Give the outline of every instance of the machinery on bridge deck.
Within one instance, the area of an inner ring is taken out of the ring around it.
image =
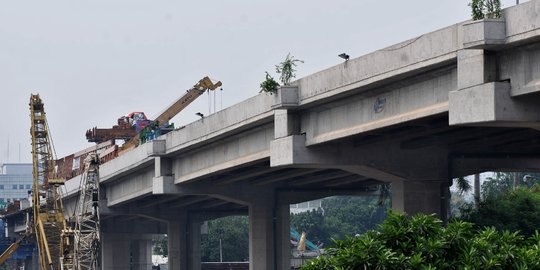
[[[192,102],[207,91],[214,90],[223,84],[219,81],[215,83],[207,76],[200,80],[181,97],[161,113],[158,117],[153,120],[149,120],[143,112],[133,112],[118,119],[118,124],[111,128],[105,129],[95,127],[86,132],[86,137],[89,142],[93,142],[100,143],[111,139],[118,140],[125,140],[126,142],[121,150],[128,150],[135,147],[140,143],[152,140],[157,137],[166,133],[175,127],[169,124],[169,121]]]

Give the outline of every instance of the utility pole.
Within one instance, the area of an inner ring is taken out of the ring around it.
[[[475,203],[478,205],[480,202],[480,174],[475,174],[474,177],[474,195]]]
[[[220,257],[220,262],[223,262],[223,258],[222,247],[222,240],[220,237],[219,241],[219,245]]]

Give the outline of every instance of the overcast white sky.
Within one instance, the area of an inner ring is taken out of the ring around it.
[[[405,1],[357,0],[284,0],[262,1],[246,0],[152,1],[148,0],[36,1],[0,0],[0,162],[31,162],[29,129],[30,125],[28,102],[31,92],[40,94],[45,103],[47,115],[58,158],[91,146],[85,139],[85,131],[94,126],[111,127],[118,117],[133,111],[145,111],[149,117],[155,116],[202,77],[208,75],[223,82],[222,107],[229,106],[257,94],[265,71],[274,72],[274,65],[280,62],[289,53],[305,61],[298,69],[299,78],[340,63],[339,53],[346,52],[353,58],[443,27],[469,19],[468,0],[419,0]],[[197,119],[195,112],[208,113],[209,97],[203,96],[173,120],[179,127]],[[502,0],[504,7],[514,5],[516,0]],[[220,108],[221,100],[218,95],[217,107]]]

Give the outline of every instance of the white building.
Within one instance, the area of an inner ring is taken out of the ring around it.
[[[290,207],[290,212],[296,214],[303,212],[314,210],[319,209],[317,208],[322,208],[322,199],[318,199],[320,200],[315,200],[301,203],[295,204],[291,204]]]
[[[33,176],[32,178],[32,170],[33,168],[31,163],[6,163],[4,164],[0,164],[0,208],[4,208],[7,204],[16,200],[22,200],[28,198],[28,192],[32,187]]]

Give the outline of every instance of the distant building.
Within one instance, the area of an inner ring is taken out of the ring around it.
[[[322,208],[322,199],[318,199],[320,200],[315,200],[301,203],[295,204],[291,204],[290,207],[290,212],[295,214],[308,211],[315,210],[319,208]]]
[[[32,173],[33,167],[31,163],[6,163],[4,164],[0,164],[0,209],[4,209],[7,205],[15,200],[22,200],[28,198],[28,191],[32,189],[32,185],[33,179]]]

